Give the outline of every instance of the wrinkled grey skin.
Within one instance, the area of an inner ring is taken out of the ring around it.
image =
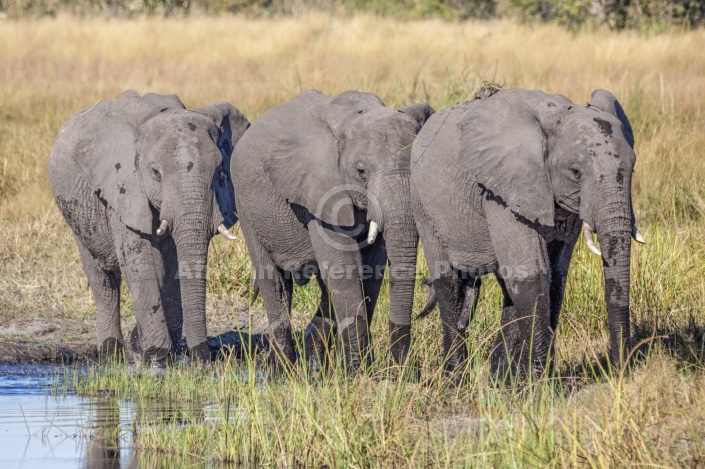
[[[239,169],[233,177],[241,225],[255,269],[257,286],[261,292],[268,314],[272,349],[270,360],[274,367],[295,360],[289,316],[293,283],[304,284],[313,274],[317,275],[322,291],[321,305],[307,330],[306,345],[310,365],[315,369],[318,365],[323,340],[336,325],[338,339],[345,351],[344,362],[353,369],[360,364],[369,342],[368,323],[373,313],[387,261],[390,265],[392,356],[402,364],[409,346],[418,236],[411,211],[408,184],[410,147],[417,133],[433,110],[426,104],[418,104],[396,111],[388,108],[373,94],[349,91],[333,98],[309,89],[289,102],[270,109],[256,121],[237,145],[233,155],[232,166]],[[364,242],[372,221],[378,225],[381,233],[372,245]],[[328,304],[328,291],[333,304]]]
[[[502,90],[489,97],[452,106],[435,114],[422,129],[413,147],[411,159],[411,194],[414,213],[441,311],[447,371],[456,368],[466,359],[465,330],[476,301],[481,274],[495,272],[505,295],[501,327],[491,354],[491,369],[506,377],[532,369],[541,372],[551,352],[552,340],[558,321],[569,263],[583,220],[597,231],[602,251],[612,362],[621,366],[630,347],[629,299],[630,277],[630,244],[634,220],[631,202],[631,178],[635,160],[631,125],[615,97],[608,91],[596,89],[588,107],[574,104],[563,96],[523,90]]]
[[[184,332],[192,359],[209,360],[205,316],[205,270],[209,240],[222,222],[227,228],[236,223],[234,193],[230,176],[230,156],[234,145],[249,125],[241,113],[228,103],[217,103],[204,108],[187,110],[176,95],[147,94],[141,97],[131,89],[116,99],[98,103],[75,114],[60,129],[49,159],[49,179],[58,207],[73,230],[81,258],[97,307],[97,332],[99,349],[105,357],[122,348],[125,342],[121,333],[119,305],[121,278],[126,281],[132,297],[144,358],[161,363]],[[156,233],[162,219],[168,221],[168,231],[159,237]]]

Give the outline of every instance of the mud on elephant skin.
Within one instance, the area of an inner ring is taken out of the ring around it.
[[[616,98],[608,90],[595,90],[587,106],[574,104],[564,96],[524,90],[511,89],[487,93],[479,99],[454,105],[435,114],[423,128],[413,146],[411,160],[411,192],[415,218],[429,267],[434,294],[440,306],[447,371],[456,368],[466,359],[465,328],[477,300],[481,275],[495,272],[505,296],[501,324],[490,358],[491,370],[505,377],[523,375],[530,369],[541,373],[552,354],[553,338],[558,321],[569,263],[582,227],[591,250],[602,257],[609,325],[612,363],[621,367],[630,349],[629,294],[630,238],[641,242],[632,209],[631,180],[635,159],[633,133],[628,119]],[[591,236],[596,231],[604,251],[598,251]]]
[[[411,144],[433,109],[423,102],[396,111],[387,107],[375,94],[347,91],[334,98],[310,89],[291,101],[270,109],[255,122],[235,148],[232,161],[233,175],[241,225],[255,269],[256,281],[264,301],[270,323],[271,361],[275,366],[296,360],[289,317],[293,284],[305,282],[315,275],[321,285],[322,303],[308,329],[306,349],[315,356],[322,352],[324,339],[335,325],[337,339],[345,353],[342,358],[353,370],[365,359],[370,338],[368,329],[388,260],[390,267],[390,328],[392,336],[391,353],[398,362],[404,362],[409,343],[418,238],[409,201],[409,160]],[[321,357],[309,356],[309,364],[316,369]]]
[[[49,181],[59,209],[72,229],[97,308],[97,334],[100,353],[107,356],[123,348],[125,344],[120,327],[120,283],[124,278],[132,296],[143,358],[161,363],[184,333],[192,359],[207,360],[209,356],[206,334],[205,303],[205,270],[209,240],[217,231],[232,237],[228,229],[236,222],[234,192],[230,172],[231,150],[249,126],[247,119],[229,103],[222,102],[189,111],[175,95],[139,94],[129,89],[116,99],[100,102],[73,115],[60,129],[49,159]]]

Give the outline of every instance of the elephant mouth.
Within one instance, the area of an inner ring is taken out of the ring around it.
[[[566,204],[561,201],[556,201],[558,202],[554,202],[554,215],[555,219],[561,221],[565,220],[573,214],[578,213]]]
[[[569,194],[560,196],[560,197],[554,199],[554,207],[557,216],[559,209],[575,214],[580,213],[580,207],[581,199],[579,189]]]

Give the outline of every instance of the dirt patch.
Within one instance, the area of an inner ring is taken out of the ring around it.
[[[97,345],[86,343],[73,343],[62,345],[46,344],[35,342],[17,341],[0,341],[0,365],[35,364],[53,364],[58,365],[85,364],[99,361]],[[213,359],[221,359],[228,356],[242,357],[249,353],[254,353],[268,349],[268,340],[266,334],[252,334],[239,330],[231,330],[215,336],[208,337],[208,343]]]
[[[51,334],[57,330],[57,325],[44,321],[26,321],[28,322],[21,323],[9,324],[0,326],[0,336],[41,336],[45,337],[50,334]]]
[[[96,343],[94,316],[88,315],[80,318],[56,315],[49,320],[40,318],[51,314],[37,311],[31,314],[21,313],[10,314],[6,312],[0,316],[0,365],[51,364],[62,365],[91,363],[98,360],[98,353]],[[250,351],[256,352],[268,349],[269,343],[267,339],[267,313],[261,309],[249,307],[246,301],[224,295],[211,295],[208,299],[206,310],[209,336],[208,342],[213,360],[232,355],[239,358]],[[313,314],[291,311],[292,328],[301,334]],[[134,315],[123,315],[122,323],[123,337],[129,337],[135,324]]]

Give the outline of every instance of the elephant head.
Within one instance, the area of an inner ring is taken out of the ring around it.
[[[348,229],[353,235],[365,226],[356,226],[355,208],[366,212],[368,233],[359,247],[374,243],[380,231],[385,241],[390,267],[390,325],[393,343],[392,352],[398,361],[402,361],[407,347],[414,287],[418,236],[411,209],[409,191],[409,166],[411,146],[419,130],[434,111],[427,103],[415,104],[396,111],[385,106],[379,97],[369,93],[347,91],[332,99],[312,89],[303,93],[286,105],[291,107],[292,113],[279,113],[286,121],[278,121],[274,115],[270,121],[274,137],[264,164],[266,172],[279,194],[289,202],[306,207],[311,214],[336,229]]]
[[[127,91],[117,99],[100,103],[84,112],[96,113],[82,133],[83,142],[79,142],[78,163],[98,197],[113,215],[119,218],[129,230],[144,236],[171,236],[175,243],[179,266],[186,267],[180,278],[182,307],[184,312],[184,332],[189,346],[198,358],[207,358],[205,318],[205,269],[209,240],[218,231],[231,238],[228,228],[236,222],[234,192],[230,175],[230,158],[234,146],[249,125],[247,119],[230,104],[223,102],[188,111],[177,97],[148,94],[141,97],[133,91]]]
[[[583,223],[586,241],[592,252],[602,256],[612,361],[616,366],[623,362],[630,348],[629,295],[630,283],[630,239],[644,242],[635,225],[631,196],[631,177],[635,163],[634,140],[631,125],[619,102],[608,90],[595,90],[587,106],[576,105],[563,96],[546,94],[539,91],[505,90],[477,103],[472,118],[463,125],[473,127],[475,132],[465,132],[463,144],[493,153],[493,157],[479,159],[483,164],[472,167],[471,171],[483,189],[495,195],[514,212],[519,219],[552,227],[555,221],[571,214],[578,214]],[[593,244],[592,233],[597,232],[602,252]],[[486,110],[496,117],[490,120],[483,119]],[[501,126],[493,125],[500,120]]]

